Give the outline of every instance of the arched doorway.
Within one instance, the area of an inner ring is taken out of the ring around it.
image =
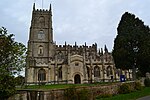
[[[76,74],[74,78],[74,83],[77,84],[81,84],[81,79],[79,74]]]

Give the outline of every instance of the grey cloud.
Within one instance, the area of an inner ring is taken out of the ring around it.
[[[43,8],[49,9],[49,4],[52,3],[53,17],[54,38],[57,42],[58,44],[62,44],[66,41],[71,44],[74,44],[75,41],[80,44],[84,44],[86,41],[89,45],[93,43],[97,42],[99,47],[104,47],[105,44],[107,44],[110,51],[113,47],[113,42],[116,35],[116,30],[122,14],[127,11],[128,11],[134,14],[141,19],[148,25],[150,25],[150,16],[149,12],[150,6],[149,8],[150,1],[148,0],[112,0],[114,1],[106,0],[43,0],[44,2]],[[5,26],[11,33],[15,33],[15,38],[19,41],[25,43],[23,44],[27,44],[28,37],[32,11],[33,0],[2,0],[0,4],[0,12],[1,12],[0,16],[1,20],[0,22],[0,26]],[[36,2],[36,8],[40,8],[42,7],[41,2],[41,0],[35,0]]]

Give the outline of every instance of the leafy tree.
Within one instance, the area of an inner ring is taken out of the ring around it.
[[[26,50],[25,46],[21,43],[16,42],[13,37],[15,35],[11,34],[8,34],[7,30],[5,30],[7,29],[3,27],[1,28],[0,29],[0,99],[5,99],[9,97],[10,96],[15,93],[15,84],[16,86],[15,82],[14,75],[18,73],[20,71],[21,71],[25,64],[25,50]]]
[[[15,87],[16,85],[15,79],[14,76],[11,76],[7,74],[4,75],[4,74],[0,76],[0,100],[6,100],[4,99],[8,100],[6,99],[13,95],[16,91]]]
[[[16,84],[19,85],[23,85],[25,81],[25,77],[24,77],[20,75],[16,77],[15,78]]]
[[[117,68],[125,69],[129,69],[133,68],[134,70],[134,67],[138,68],[141,73],[141,75],[146,75],[144,74],[148,71],[150,72],[150,36],[150,30],[148,26],[144,25],[144,22],[140,20],[141,19],[134,17],[136,16],[130,13],[126,12],[122,15],[122,17],[117,29],[117,35],[114,42],[114,47],[112,55],[113,55],[115,64]]]

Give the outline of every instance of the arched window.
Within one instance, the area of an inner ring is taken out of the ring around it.
[[[43,55],[43,50],[44,52],[43,48],[44,47],[40,45],[38,48],[38,55]]]
[[[62,79],[62,68],[61,66],[58,70],[58,79]]]
[[[94,77],[100,77],[100,69],[97,65],[95,68],[94,66]]]
[[[107,76],[113,75],[112,74],[112,67],[110,66],[108,66],[106,72],[107,70]]]
[[[45,81],[46,79],[46,71],[44,69],[40,69],[38,72],[38,81]]]
[[[90,76],[90,72],[89,67],[87,67],[87,71],[88,79]]]
[[[60,51],[59,50],[57,57],[59,59],[63,59],[63,53]]]

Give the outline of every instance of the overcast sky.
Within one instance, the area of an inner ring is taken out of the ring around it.
[[[134,14],[145,22],[146,25],[150,25],[150,0],[43,0],[43,8],[45,9],[49,9],[50,2],[52,4],[53,20],[54,38],[54,42],[55,40],[57,44],[64,44],[66,40],[67,44],[74,44],[76,40],[76,42],[80,45],[84,45],[86,41],[88,46],[96,42],[99,48],[104,48],[105,43],[110,51],[112,51],[113,47],[113,42],[116,36],[117,32],[117,27],[122,15],[126,12],[129,12]],[[36,8],[41,9],[42,7],[42,0],[1,0],[0,5],[0,26],[3,26],[8,29],[9,32],[15,34],[15,39],[19,42],[21,42],[27,45],[28,38],[29,32],[29,28],[31,24],[31,17],[33,5],[34,1],[36,4]]]

